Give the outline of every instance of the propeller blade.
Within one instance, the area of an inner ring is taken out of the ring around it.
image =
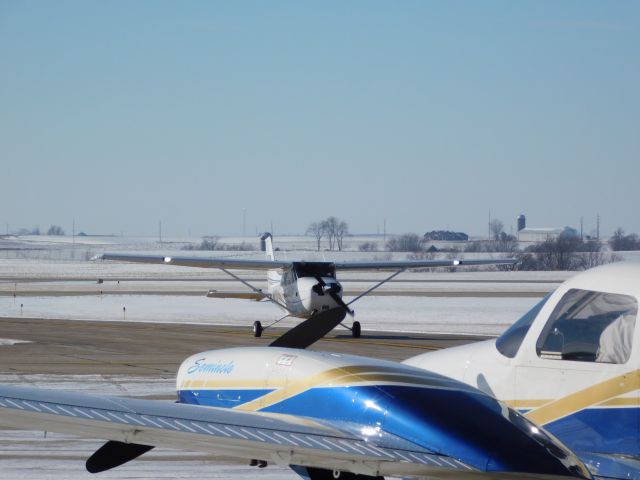
[[[302,322],[295,327],[285,333],[269,345],[275,347],[283,347],[304,349],[323,337],[339,324],[342,322],[346,315],[346,311],[343,307],[338,307],[317,314]]]
[[[330,291],[332,292],[329,292],[331,297],[333,298],[336,303],[346,310],[346,311],[352,318],[354,315],[354,311],[348,307],[348,306],[344,301],[341,296],[339,296],[336,292]]]
[[[143,445],[131,443],[125,443],[117,441],[108,441],[93,454],[86,462],[86,469],[91,473],[99,473],[117,467],[134,459],[154,448],[153,446]]]

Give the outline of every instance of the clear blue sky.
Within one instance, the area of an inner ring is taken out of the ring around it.
[[[353,232],[376,232],[386,218],[388,231],[399,233],[447,228],[485,234],[488,212],[510,226],[520,212],[527,215],[529,226],[578,226],[582,214],[586,231],[595,228],[595,213],[600,213],[605,235],[618,226],[640,233],[637,196],[640,171],[640,1],[430,2],[311,2],[0,1],[0,230],[57,224],[70,231],[73,218],[78,230],[97,233],[154,234],[161,218],[166,235],[241,234],[244,208],[248,233],[266,229],[272,221],[277,232],[302,233],[311,221],[334,215],[348,221]]]

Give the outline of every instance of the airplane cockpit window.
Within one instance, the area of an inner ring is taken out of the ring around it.
[[[300,262],[294,262],[293,265],[298,278],[307,277],[328,277],[335,278],[336,274],[335,264],[328,262],[314,262],[310,263]]]
[[[546,296],[506,330],[496,341],[496,347],[501,354],[509,358],[515,357],[533,321],[550,296]]]
[[[537,355],[542,358],[549,359],[621,364],[627,362],[630,356],[638,307],[637,301],[633,296],[575,289],[571,289],[561,298],[551,315],[536,345]]]

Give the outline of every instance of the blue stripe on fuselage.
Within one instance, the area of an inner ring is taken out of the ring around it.
[[[569,416],[544,425],[545,429],[554,435],[573,451],[585,451],[628,455],[636,457],[640,456],[639,436],[640,428],[640,409],[636,407],[610,407],[606,408],[591,408],[582,410]]]

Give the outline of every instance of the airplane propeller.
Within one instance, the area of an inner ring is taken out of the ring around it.
[[[339,294],[342,289],[340,284],[338,282],[334,282],[328,285],[321,276],[316,276],[318,283],[317,285],[313,287],[315,292],[321,295],[327,294],[341,307],[345,309],[348,314],[352,317],[354,316],[354,311],[350,309]]]
[[[346,311],[342,308],[332,308],[332,309],[321,312],[302,322],[293,328],[289,330],[272,342],[269,346],[304,349],[323,337],[341,323],[346,315]]]

